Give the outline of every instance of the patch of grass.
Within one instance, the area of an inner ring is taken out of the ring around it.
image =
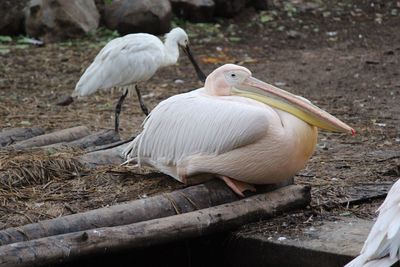
[[[8,43],[12,42],[12,38],[9,36],[0,35],[0,43]]]
[[[10,51],[9,47],[8,46],[0,45],[0,55],[4,55],[9,53]]]
[[[289,17],[291,17],[297,13],[297,8],[290,2],[286,2],[284,5],[284,9]]]
[[[118,37],[120,37],[120,35],[117,30],[112,30],[102,27],[101,27],[96,30],[88,34],[89,38],[96,42],[94,43],[92,43],[91,46],[94,47],[103,46],[110,41]]]

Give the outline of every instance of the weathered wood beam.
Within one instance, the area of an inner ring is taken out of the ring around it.
[[[302,208],[310,203],[310,187],[292,185],[268,193],[257,195],[231,203],[178,215],[121,226],[101,228],[49,237],[7,245],[0,247],[0,265],[4,267],[17,266],[23,267],[28,266],[37,266],[68,261],[97,253],[112,252],[149,246],[226,231],[232,230],[244,224],[267,218],[279,213],[293,209]]]
[[[70,142],[84,137],[90,134],[89,129],[85,126],[79,126],[70,128],[46,134],[41,135],[19,142],[12,145],[10,147],[18,150],[30,148],[35,147],[40,147],[53,144],[64,142]]]
[[[57,149],[68,148],[76,148],[85,149],[91,147],[95,147],[99,146],[106,145],[120,141],[120,137],[119,134],[112,129],[106,129],[108,130],[103,130],[83,137],[77,140],[69,142],[58,143],[50,145],[45,146],[42,148],[53,148]]]
[[[129,143],[125,143],[125,144],[115,147],[108,149],[91,152],[90,152],[78,157],[78,160],[88,168],[94,168],[100,165],[117,165],[122,164],[125,160],[122,155],[122,153],[124,149],[128,144]]]
[[[238,196],[231,191],[221,180],[214,180],[204,184],[200,184],[171,192],[147,198],[140,199],[121,204],[56,218],[14,228],[10,228],[0,231],[0,245],[36,239],[44,237],[85,230],[95,228],[130,224],[142,221],[174,215],[178,213],[183,213],[206,208],[238,200]]]
[[[4,130],[0,132],[0,147],[2,147],[10,145],[19,141],[21,141],[40,135],[44,134],[44,130],[40,128],[34,127],[32,128],[13,128]]]

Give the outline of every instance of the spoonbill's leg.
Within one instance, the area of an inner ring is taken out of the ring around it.
[[[256,189],[253,185],[243,182],[233,179],[229,177],[220,175],[219,178],[223,180],[227,185],[229,187],[237,194],[242,197],[245,197],[243,193],[244,191],[249,190],[255,193]]]
[[[142,98],[141,93],[137,85],[135,85],[135,89],[139,100],[140,106],[143,112],[146,116],[150,113],[149,112]]]
[[[124,92],[121,96],[118,102],[117,103],[115,110],[115,130],[118,134],[119,130],[119,118],[123,102],[126,97],[128,93],[128,91],[126,88]]]

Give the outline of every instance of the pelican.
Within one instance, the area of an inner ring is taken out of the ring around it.
[[[254,78],[249,70],[243,67],[231,64],[227,64],[214,70],[207,78],[204,87],[190,92],[173,96],[161,102],[145,120],[143,130],[127,147],[124,152],[127,162],[136,161],[140,167],[143,164],[150,165],[184,183],[198,183],[204,178],[204,174],[213,174],[225,181],[233,191],[242,196],[245,190],[255,190],[253,184],[268,184],[283,181],[291,177],[303,168],[315,149],[317,138],[317,127],[330,131],[355,133],[354,129],[333,116],[312,104],[304,98],[297,96]]]
[[[399,250],[400,248],[400,180],[398,180],[389,191],[387,197],[378,210],[379,215],[368,236],[360,253],[360,255],[347,264],[345,267],[389,267],[396,263],[400,258]]]
[[[204,82],[205,76],[199,67],[193,56],[189,47],[189,40],[185,31],[178,27],[173,29],[166,35],[164,44],[157,36],[144,33],[131,34],[111,40],[98,54],[91,65],[86,70],[79,80],[71,97],[66,102],[68,104],[72,102],[73,97],[90,95],[101,89],[104,90],[116,87],[121,87],[125,88],[123,93],[118,102],[115,109],[115,132],[119,130],[119,115],[121,111],[122,104],[128,92],[128,88],[135,88],[140,104],[142,111],[148,116],[148,110],[143,101],[137,84],[151,78],[159,68],[165,67],[176,63],[179,56],[179,46],[184,51],[193,65],[200,81]]]

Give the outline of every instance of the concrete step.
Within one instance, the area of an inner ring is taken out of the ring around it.
[[[227,257],[227,266],[264,266],[273,267],[277,266],[320,267],[332,267],[343,266],[353,258],[358,255],[369,232],[373,222],[356,218],[338,217],[331,221],[324,221],[317,226],[306,227],[300,235],[293,237],[275,232],[271,235],[267,232],[238,232],[230,241],[228,245],[229,257]]]

